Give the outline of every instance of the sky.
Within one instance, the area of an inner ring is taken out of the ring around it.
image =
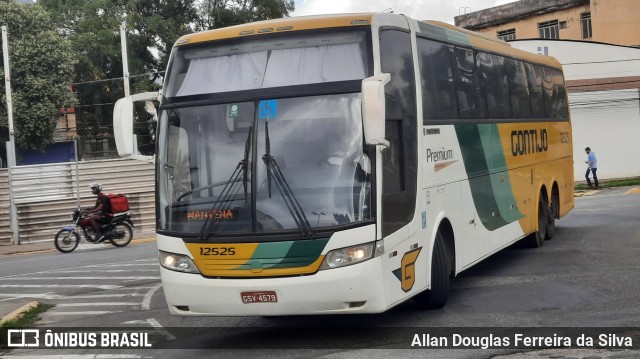
[[[472,12],[504,4],[513,2],[518,0],[295,0],[296,9],[292,15],[296,16],[341,13],[366,12],[380,12],[390,8],[397,14],[405,14],[417,20],[435,20],[453,23],[454,17],[465,12]]]

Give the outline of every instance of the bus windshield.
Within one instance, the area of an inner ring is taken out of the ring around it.
[[[284,231],[321,228],[371,220],[371,161],[364,151],[360,95],[356,93],[289,98],[210,105],[177,107],[162,111],[158,163],[159,229],[174,233],[215,235],[239,233]]]
[[[164,95],[168,98],[251,90],[308,84],[313,84],[364,79],[370,72],[366,36],[364,30],[349,29],[317,32],[307,32],[275,34],[213,42],[185,47],[179,47],[173,52]]]

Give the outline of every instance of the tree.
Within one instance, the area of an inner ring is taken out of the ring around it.
[[[196,30],[200,31],[205,30],[219,28],[251,22],[279,18],[288,16],[290,12],[295,11],[295,4],[293,0],[202,0],[198,6],[200,16],[198,20]]]
[[[11,78],[13,113],[16,146],[20,148],[42,150],[53,141],[53,134],[59,114],[59,108],[73,106],[77,101],[68,88],[74,72],[74,66],[77,61],[71,49],[70,43],[56,31],[49,16],[40,6],[33,4],[19,4],[12,0],[0,0],[0,25],[7,25]],[[9,138],[4,77],[4,69],[0,66],[0,143],[3,156],[6,152],[4,147]]]
[[[133,76],[131,94],[159,89],[159,80],[167,65],[171,50],[176,40],[181,36],[196,31],[254,21],[287,16],[294,8],[294,0],[37,0],[39,4],[49,11],[59,31],[67,35],[79,57],[76,72],[74,90],[80,102],[76,112],[79,133],[82,137],[104,139],[112,137],[112,112],[115,101],[124,96],[121,49],[119,28],[122,22],[126,22],[128,47],[129,71]],[[141,122],[140,128],[150,127]]]
[[[74,89],[80,101],[76,114],[79,135],[86,138],[108,139],[112,137],[112,112],[115,101],[124,96],[121,47],[120,42],[120,26],[124,21],[127,31],[129,73],[133,76],[131,80],[131,93],[155,90],[159,88],[158,79],[164,71],[172,45],[179,37],[193,31],[188,25],[195,21],[194,0],[39,0],[39,4],[46,8],[51,14],[58,29],[67,35],[79,57],[76,72]]]

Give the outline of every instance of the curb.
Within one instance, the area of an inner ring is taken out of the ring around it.
[[[40,303],[37,301],[32,301],[13,311],[7,315],[0,319],[0,325],[1,325],[8,321],[14,321],[18,320],[24,316],[26,312],[33,309],[39,305]]]
[[[625,194],[640,194],[640,187],[634,187],[636,188],[632,188],[625,192]]]
[[[574,197],[578,198],[580,197],[587,196],[591,196],[601,191],[602,190],[590,190],[592,191],[578,192],[574,192]]]

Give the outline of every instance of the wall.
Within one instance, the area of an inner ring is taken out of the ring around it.
[[[497,32],[515,28],[516,30],[516,39],[535,39],[539,37],[538,23],[554,20],[562,21],[566,21],[567,27],[559,30],[559,35],[561,39],[573,39],[575,40],[582,39],[582,29],[580,19],[580,15],[584,12],[589,12],[589,6],[585,5],[540,15],[536,15],[523,19],[508,23],[482,29],[475,31],[490,36],[497,37]]]
[[[12,168],[13,190],[18,216],[20,242],[25,243],[52,240],[59,229],[72,223],[71,214],[77,205],[76,186],[78,178],[74,162],[30,166],[19,166]],[[80,206],[85,207],[93,205],[96,201],[89,188],[90,182],[101,182],[105,193],[124,193],[130,198],[130,214],[134,223],[135,233],[155,231],[155,184],[154,165],[138,161],[120,160],[88,161],[79,163],[79,182]],[[0,171],[0,244],[11,244],[12,234],[9,228],[9,188],[6,168]]]
[[[516,28],[516,39],[532,39],[539,38],[538,23],[545,22],[551,20],[566,21],[568,26],[564,29],[560,29],[560,39],[567,40],[583,40],[580,15],[585,12],[591,12],[593,37],[586,40],[629,46],[640,46],[640,1],[634,0],[522,0],[515,2],[455,17],[456,25],[496,38],[497,32]]]
[[[636,0],[591,0],[592,22],[594,38],[592,39],[595,41],[632,46],[640,46],[640,1]]]
[[[588,146],[598,155],[599,178],[619,178],[640,176],[640,141],[635,140],[640,130],[640,49],[636,48],[585,42],[571,41],[523,40],[511,42],[512,47],[535,53],[547,53],[560,61],[563,65],[568,89],[573,132],[574,160],[574,178],[582,182],[586,168],[584,148]]]

